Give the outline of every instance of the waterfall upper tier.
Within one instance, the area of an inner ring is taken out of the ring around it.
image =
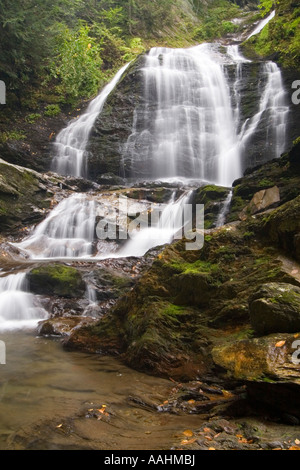
[[[146,54],[141,56],[130,66],[109,96],[91,131],[86,150],[89,177],[95,181],[102,173],[112,173],[132,181],[140,179],[192,178],[228,186],[241,175],[246,168],[280,156],[280,152],[288,145],[287,124],[289,107],[279,68],[274,62],[263,63],[253,62],[244,57],[237,46],[222,46],[218,44],[202,44],[188,49],[153,48]]]

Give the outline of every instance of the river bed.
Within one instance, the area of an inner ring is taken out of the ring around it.
[[[147,450],[170,449],[184,438],[183,430],[198,427],[202,421],[199,415],[178,415],[160,412],[150,408],[137,405],[132,398],[159,405],[164,401],[175,384],[169,380],[153,377],[129,369],[114,358],[63,350],[60,338],[37,337],[32,330],[4,332],[0,336],[6,345],[6,364],[0,365],[1,374],[0,383],[0,449],[60,450],[65,449],[132,450],[142,449]]]

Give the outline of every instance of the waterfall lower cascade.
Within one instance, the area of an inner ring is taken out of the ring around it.
[[[75,194],[60,202],[43,222],[37,226],[33,233],[21,243],[17,244],[18,248],[25,251],[32,259],[67,258],[84,258],[89,257],[92,253],[92,246],[95,236],[96,204],[92,199],[83,194]]]
[[[6,275],[5,277],[0,277],[0,331],[24,327],[32,327],[36,325],[38,321],[46,318],[48,314],[42,307],[39,302],[37,297],[28,292],[28,287],[26,279],[26,273],[19,273]]]

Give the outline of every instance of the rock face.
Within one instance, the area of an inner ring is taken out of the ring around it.
[[[143,67],[145,62],[145,56],[141,55],[128,69],[119,83],[110,95],[93,127],[87,149],[89,176],[93,181],[97,181],[100,176],[106,173],[128,178],[147,178],[152,167],[149,155],[145,161],[144,154],[135,159],[134,169],[131,165],[131,156],[127,157],[126,148],[133,131],[137,134],[145,128],[146,113],[151,113],[154,117],[158,103],[154,99],[146,107],[145,102]],[[240,71],[242,78],[237,85],[236,78],[237,70],[235,65],[225,65],[226,73],[229,78],[229,85],[234,106],[239,104],[240,120],[237,132],[240,132],[243,123],[255,116],[259,112],[262,92],[267,83],[268,76],[261,62],[254,62],[241,64]],[[242,154],[242,172],[250,167],[254,167],[278,156],[275,151],[274,139],[270,137],[270,125],[272,119],[266,110],[253,135],[248,139]],[[289,113],[289,127],[290,131],[286,137],[286,149],[290,146],[293,140],[298,136],[296,132],[298,113],[298,106],[292,106]],[[138,140],[136,144],[136,152],[145,153],[150,144],[144,142],[144,148]],[[148,133],[149,139],[154,131],[151,127],[153,123],[150,119]],[[286,90],[291,90],[291,82],[286,78],[285,85]],[[236,85],[240,95],[240,102],[235,104],[236,94]],[[144,134],[143,139],[147,139]]]
[[[144,57],[140,56],[128,69],[116,88],[111,94],[106,102],[103,110],[97,119],[91,133],[87,149],[88,155],[88,166],[89,178],[95,181],[103,174],[107,174],[119,176],[124,176],[127,170],[122,168],[122,154],[124,147],[131,132],[135,108],[142,98],[143,82],[141,68],[144,62]]]
[[[10,164],[0,159],[0,223],[1,231],[17,228],[37,221],[43,217],[45,208],[49,208],[52,194],[47,188],[48,180],[38,173],[19,166]]]
[[[212,350],[214,362],[228,371],[235,379],[259,382],[272,382],[278,381],[282,383],[292,383],[300,385],[300,372],[298,364],[293,362],[292,358],[296,348],[294,335],[284,334],[275,334],[258,338],[234,342],[228,345],[217,347]]]
[[[228,222],[239,219],[241,212],[243,215],[243,219],[254,212],[266,209],[277,205],[281,205],[292,200],[300,195],[300,165],[298,165],[298,156],[300,153],[300,142],[296,141],[289,151],[279,158],[258,166],[249,169],[245,172],[244,177],[237,180],[233,183],[233,193],[230,210],[227,219]],[[269,202],[273,205],[268,206]]]
[[[279,332],[293,333],[300,331],[300,288],[286,283],[270,283],[264,285],[250,297],[249,303],[250,311],[250,318],[251,324],[256,332],[261,335]]]

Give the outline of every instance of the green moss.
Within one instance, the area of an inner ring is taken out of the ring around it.
[[[32,269],[28,275],[30,286],[30,290],[35,293],[41,294],[56,295],[66,297],[81,297],[85,291],[85,285],[79,272],[76,268],[60,264],[51,264]]]

